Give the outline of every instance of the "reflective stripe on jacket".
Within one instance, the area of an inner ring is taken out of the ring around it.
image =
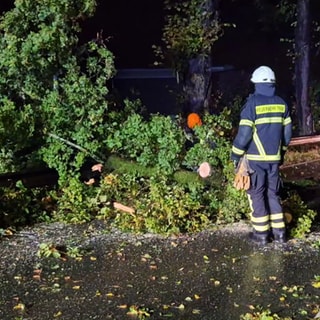
[[[272,94],[274,90],[268,95],[264,95],[256,92],[248,98],[247,102],[241,112],[238,133],[233,143],[231,159],[238,160],[245,152],[250,161],[279,162],[281,159],[281,151],[286,149],[291,139],[292,125],[288,107],[282,98]],[[268,92],[268,87],[266,87]]]

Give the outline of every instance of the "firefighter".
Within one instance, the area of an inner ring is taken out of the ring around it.
[[[290,114],[286,102],[280,97],[275,94],[275,84],[276,80],[275,75],[272,69],[266,66],[261,66],[252,73],[251,80],[255,87],[254,93],[249,96],[241,111],[238,132],[233,142],[231,155],[231,159],[236,167],[242,155],[246,155],[250,166],[253,172],[250,178],[250,186],[247,193],[251,210],[251,222],[253,231],[250,235],[250,239],[259,244],[265,245],[272,240],[276,242],[283,243],[287,242],[283,210],[280,202],[279,193],[280,181],[279,170],[279,166],[283,163],[284,155],[291,139],[292,133],[292,126]]]

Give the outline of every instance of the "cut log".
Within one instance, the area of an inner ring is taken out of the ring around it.
[[[313,136],[305,136],[292,138],[289,144],[289,146],[304,145],[304,144],[319,143],[320,141],[320,135],[317,135]]]
[[[128,213],[132,214],[136,211],[133,208],[129,207],[117,202],[114,202],[113,205],[114,208]]]

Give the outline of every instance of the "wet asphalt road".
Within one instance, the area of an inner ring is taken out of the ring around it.
[[[166,238],[150,235],[138,236],[128,235],[117,232],[107,233],[102,223],[94,226],[88,225],[73,227],[58,224],[51,227],[43,226],[25,231],[2,239],[0,245],[1,260],[0,265],[0,319],[48,320],[55,319],[71,320],[104,319],[204,319],[231,320],[240,319],[241,315],[268,309],[282,317],[301,320],[314,318],[320,308],[320,291],[316,276],[320,276],[319,249],[310,244],[320,242],[320,233],[314,232],[307,241],[290,240],[286,245],[269,244],[264,247],[258,247],[248,242],[247,237],[250,230],[246,224],[240,223],[219,231],[207,231],[200,234]],[[62,252],[61,259],[37,257],[40,244],[50,242]],[[75,257],[71,258],[63,255],[66,248],[74,248]]]

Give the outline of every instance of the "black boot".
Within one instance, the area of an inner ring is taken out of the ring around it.
[[[251,234],[250,232],[249,238],[251,241],[259,245],[266,245],[269,241],[268,234],[262,233],[252,232]]]
[[[274,234],[274,242],[281,243],[285,243],[287,242],[287,238],[285,232],[281,233],[278,233]]]
[[[286,229],[285,228],[282,228],[278,229],[273,229],[271,232],[271,238],[272,238],[274,242],[279,243],[286,243],[287,241],[286,233]]]

